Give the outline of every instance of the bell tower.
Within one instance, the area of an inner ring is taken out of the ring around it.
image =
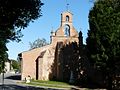
[[[64,34],[64,36],[68,36],[67,37],[71,36],[71,29],[73,28],[72,25],[72,13],[71,13],[67,11],[68,12],[63,12],[61,15],[61,26],[63,30]]]
[[[69,24],[70,25],[71,24],[72,26],[72,13],[67,11],[68,12],[63,12],[61,15],[61,25],[63,26],[65,24]]]
[[[73,14],[71,12],[67,11],[66,11],[62,13],[61,16],[61,20],[60,27],[54,32],[52,32],[51,37],[51,43],[56,44],[58,42],[67,42],[65,41],[70,42],[74,42],[74,41],[78,42],[78,33],[74,27],[72,21],[73,23],[73,17],[72,19]]]

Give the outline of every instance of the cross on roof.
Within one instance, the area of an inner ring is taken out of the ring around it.
[[[69,9],[69,2],[68,4],[67,0],[66,1],[66,4],[67,2],[66,6],[67,12]]]

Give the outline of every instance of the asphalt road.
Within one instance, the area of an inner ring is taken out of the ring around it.
[[[19,74],[6,73],[5,75],[4,73],[4,84],[16,84],[16,82],[20,81],[21,79],[21,75]],[[0,85],[2,85],[3,83],[3,75],[0,75]]]
[[[21,79],[21,75],[19,74],[14,74],[8,73],[4,75],[4,85],[2,81],[3,80],[2,77],[2,75],[0,75],[0,90],[61,90],[59,89],[53,89],[44,87],[40,87],[28,86],[23,85],[16,83],[19,82]],[[62,90],[63,90],[63,89],[62,88]]]

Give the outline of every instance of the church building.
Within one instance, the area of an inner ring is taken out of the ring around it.
[[[56,57],[60,55],[58,55],[59,47],[60,49],[62,45],[67,44],[74,42],[78,43],[78,37],[79,37],[78,33],[74,27],[73,24],[73,16],[72,18],[73,14],[71,12],[67,11],[66,11],[61,14],[61,22],[60,26],[55,32],[51,31],[51,37],[50,35],[51,43],[49,45],[38,48],[37,48],[27,51],[20,53],[19,55],[21,62],[21,72],[22,78],[20,79],[24,80],[25,80],[25,79],[28,75],[32,78],[38,80],[49,80],[54,78],[61,79],[61,76],[63,76],[61,72],[62,70],[59,69],[59,65],[63,63],[59,63],[60,60],[57,60],[60,58]]]

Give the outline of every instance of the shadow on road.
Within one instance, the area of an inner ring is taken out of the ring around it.
[[[9,76],[4,79],[6,79],[17,80],[21,80],[21,75],[11,75],[13,76]]]
[[[6,84],[4,85],[0,85],[0,90],[59,90],[61,89],[57,89],[45,88],[40,87],[26,86],[22,86],[16,85]]]
[[[0,90],[27,90],[27,88],[21,86],[15,85],[10,85],[4,84],[6,85],[0,85]]]

